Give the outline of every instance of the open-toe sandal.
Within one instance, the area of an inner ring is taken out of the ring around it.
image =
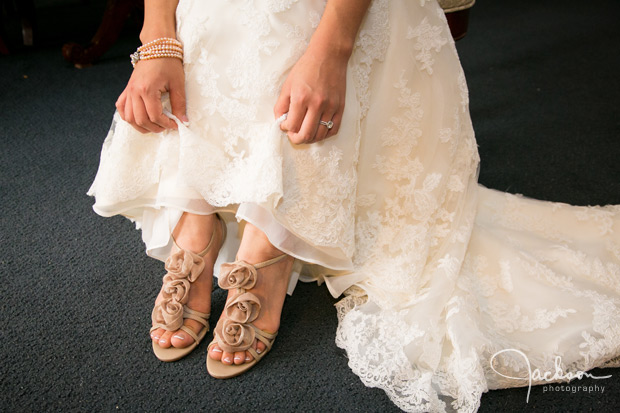
[[[278,262],[289,255],[283,254],[272,259],[256,264],[250,264],[242,260],[238,260],[232,263],[222,264],[217,284],[223,289],[229,290],[234,288],[238,291],[227,302],[224,310],[226,316],[220,319],[214,331],[214,340],[209,344],[208,353],[216,343],[222,351],[233,353],[247,351],[253,356],[253,360],[239,365],[233,365],[224,364],[220,361],[213,359],[207,354],[207,369],[210,375],[219,379],[231,378],[240,375],[254,366],[269,352],[275,340],[277,333],[268,333],[256,327],[253,323],[259,316],[261,308],[260,300],[255,295],[248,291],[255,286],[257,278],[257,270]],[[259,354],[252,346],[256,338],[265,344],[265,350]]]
[[[209,321],[210,314],[198,312],[187,307],[191,285],[199,278],[205,267],[204,257],[213,246],[216,232],[215,227],[209,243],[203,251],[196,253],[180,248],[173,237],[173,241],[178,251],[170,255],[165,263],[166,273],[163,278],[163,283],[161,291],[162,299],[154,308],[152,314],[152,325],[151,332],[159,328],[169,331],[182,330],[194,339],[193,343],[187,347],[179,348],[174,347],[164,348],[153,341],[153,352],[159,360],[168,362],[178,360],[189,354],[200,342],[209,330]],[[192,319],[203,325],[198,334],[184,324],[184,319]],[[222,227],[221,245],[226,237],[226,225],[220,216],[216,215]]]

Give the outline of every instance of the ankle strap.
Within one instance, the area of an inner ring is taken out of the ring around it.
[[[240,294],[251,289],[255,286],[258,274],[258,269],[271,265],[283,259],[289,255],[283,254],[274,258],[255,264],[251,264],[243,260],[237,260],[231,263],[223,263],[221,266],[220,273],[218,277],[218,284],[220,288],[228,290],[235,288],[240,290]]]
[[[281,255],[260,263],[255,264],[251,264],[257,269],[263,268],[265,267],[273,264],[285,258],[288,255],[285,253]]]

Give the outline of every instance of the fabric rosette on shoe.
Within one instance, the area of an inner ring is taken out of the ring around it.
[[[226,305],[226,315],[229,320],[240,323],[250,323],[257,319],[260,312],[261,306],[260,302],[254,294],[250,293],[244,293],[235,297],[230,303]]]
[[[235,288],[242,289],[252,289],[256,283],[257,276],[257,272],[254,266],[243,261],[237,261],[233,263],[226,263],[222,264],[218,281],[219,286],[224,289],[231,289]]]
[[[223,351],[232,353],[240,351],[244,351],[250,348],[255,339],[255,331],[250,325],[236,322],[229,319],[227,319],[219,322],[215,330],[215,333],[219,339],[218,341],[218,345]]]
[[[219,344],[222,350],[229,352],[245,351],[250,348],[255,338],[254,328],[249,324],[258,318],[261,308],[260,300],[253,294],[246,291],[255,286],[257,279],[257,270],[255,266],[243,261],[222,264],[218,283],[220,287],[227,290],[238,289],[238,293],[225,306],[226,319],[218,323],[214,333],[220,338]]]
[[[190,283],[188,279],[183,279],[175,278],[169,274],[166,274],[163,279],[162,294],[164,301],[172,301],[177,302],[181,304],[186,304],[188,300],[189,293]]]
[[[173,299],[164,299],[160,304],[154,307],[152,314],[152,319],[153,325],[157,325],[171,331],[179,329],[183,324],[183,304],[180,303]]]
[[[204,269],[204,261],[202,257],[189,251],[181,250],[169,256],[165,263],[165,268],[172,277],[179,279],[187,278],[190,282],[194,282],[202,272]]]
[[[166,329],[171,331],[179,329],[183,324],[183,320],[184,304],[188,302],[189,295],[190,283],[195,281],[200,275],[204,269],[205,265],[203,258],[197,254],[184,250],[181,250],[169,256],[165,264],[165,268],[168,272],[163,278],[163,283],[161,291],[162,297],[162,301],[154,307],[152,314],[152,320],[154,325],[158,325]]]

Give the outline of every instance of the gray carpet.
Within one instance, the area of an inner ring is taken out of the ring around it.
[[[47,2],[38,9],[39,46],[0,57],[0,276],[0,411],[358,411],[371,412],[398,411],[381,390],[366,388],[347,366],[347,357],[334,344],[336,324],[335,301],[324,287],[302,284],[286,302],[280,335],[271,354],[253,370],[233,380],[219,381],[207,376],[204,365],[206,343],[184,360],[170,364],[158,362],[151,352],[148,331],[152,304],[160,285],[162,264],[146,256],[139,234],[125,218],[101,218],[91,211],[92,200],[85,194],[96,172],[101,144],[110,124],[115,102],[131,71],[128,55],[137,45],[137,34],[130,26],[119,42],[93,67],[79,71],[63,61],[59,50],[63,41],[88,38],[97,24],[102,2]],[[585,205],[620,203],[620,114],[617,101],[620,94],[619,28],[620,4],[617,0],[574,1],[524,0],[514,3],[480,0],[472,11],[470,33],[457,44],[470,86],[472,115],[482,158],[480,180],[485,186],[542,199]],[[534,387],[526,404],[527,388],[492,391],[482,396],[480,411],[613,411],[620,406],[620,369],[596,369],[592,374],[614,376],[604,380],[584,379],[571,384],[605,386],[604,392],[543,392],[543,387]],[[220,289],[214,294],[214,318],[220,313],[225,297]],[[81,23],[71,26],[66,10],[81,16]]]

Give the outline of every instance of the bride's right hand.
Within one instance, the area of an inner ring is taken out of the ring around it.
[[[155,59],[138,61],[126,87],[117,100],[116,107],[122,119],[129,123],[137,130],[143,133],[153,132],[158,133],[168,129],[177,129],[177,124],[167,116],[163,114],[163,108],[161,99],[162,93],[169,92],[172,113],[183,122],[189,121],[186,116],[184,74],[182,62],[176,58],[159,58]]]

